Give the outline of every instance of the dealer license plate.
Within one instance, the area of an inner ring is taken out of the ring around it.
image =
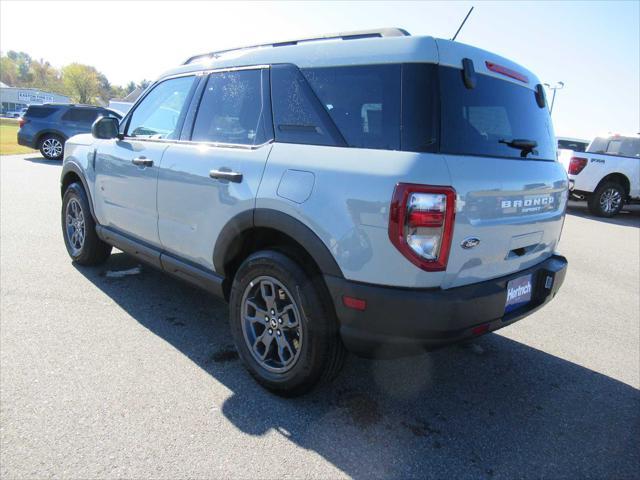
[[[532,284],[532,275],[529,274],[509,281],[507,285],[507,297],[505,307],[505,313],[508,313],[517,309],[531,302],[533,285]]]

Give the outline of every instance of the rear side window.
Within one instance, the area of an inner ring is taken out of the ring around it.
[[[401,146],[403,151],[426,152],[437,152],[438,146],[439,112],[437,66],[433,64],[425,64],[404,64],[402,71],[402,113]]]
[[[62,120],[71,122],[87,124],[91,124],[95,121],[98,116],[100,112],[96,109],[90,109],[72,108],[65,112],[62,117]]]
[[[443,153],[514,158],[521,158],[523,151],[512,141],[517,140],[535,141],[537,146],[528,154],[526,158],[556,160],[556,148],[553,131],[548,110],[537,105],[534,91],[511,82],[484,75],[477,75],[477,83],[474,89],[466,89],[462,79],[461,70],[447,67],[439,67],[441,108],[441,149]]]
[[[244,145],[259,145],[271,139],[270,129],[267,129],[265,118],[269,110],[265,106],[265,102],[263,98],[263,75],[268,74],[261,69],[255,69],[211,74],[202,96],[195,121],[191,140]]]
[[[395,64],[316,68],[304,69],[303,73],[310,85],[349,146],[351,147],[396,150],[400,149],[400,95],[401,65]]]
[[[346,146],[344,139],[302,74],[296,66],[286,65],[274,65],[271,69],[271,77],[273,120],[276,141],[286,143],[295,143],[315,145],[340,146]]]
[[[57,110],[55,107],[33,106],[29,106],[25,115],[26,118],[46,118]]]

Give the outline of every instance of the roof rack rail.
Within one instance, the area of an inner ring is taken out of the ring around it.
[[[275,47],[295,45],[299,43],[336,39],[347,40],[351,40],[367,38],[386,37],[410,36],[409,32],[400,28],[383,28],[379,29],[352,31],[321,35],[321,36],[288,40],[271,43],[260,44],[228,49],[201,54],[190,57],[184,63],[184,65],[192,63],[199,59],[214,58],[228,52],[237,51],[263,47]]]

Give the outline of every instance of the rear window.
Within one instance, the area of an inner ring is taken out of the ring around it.
[[[640,157],[640,138],[626,137],[596,137],[588,147],[587,152],[594,153],[607,154],[621,156],[632,157],[636,158]]]
[[[545,107],[541,108],[537,105],[534,91],[511,82],[484,75],[477,75],[477,83],[474,89],[466,89],[462,79],[461,70],[447,67],[439,67],[441,109],[441,152],[453,154],[521,158],[522,149],[514,144],[514,140],[534,141],[537,145],[526,158],[552,160],[556,160],[556,148],[553,131],[548,111]]]
[[[568,140],[558,140],[558,149],[565,149],[572,150],[575,152],[584,152],[586,148],[587,144],[583,142],[579,142]]]
[[[55,107],[33,106],[29,106],[25,114],[25,118],[44,118],[50,115],[57,110]]]
[[[527,158],[556,160],[556,143],[547,108],[538,106],[534,90],[503,80],[479,74],[476,87],[471,90],[465,88],[460,70],[426,63],[307,68],[301,71],[291,65],[277,65],[272,68],[273,112],[276,141],[280,142],[419,152],[440,152],[452,154],[521,158],[522,140],[537,143],[532,152],[527,152]]]

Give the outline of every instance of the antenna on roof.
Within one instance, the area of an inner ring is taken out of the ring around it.
[[[455,34],[451,40],[451,41],[455,41],[456,38],[463,27],[474,8],[473,6],[472,6],[462,22]]]

